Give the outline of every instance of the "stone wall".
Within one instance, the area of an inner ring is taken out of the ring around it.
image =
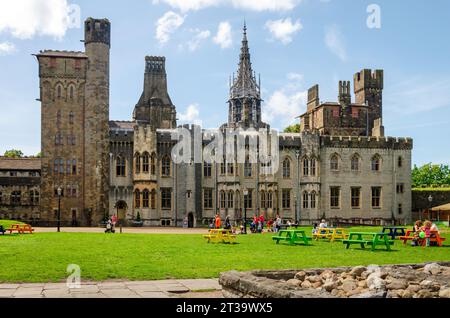
[[[220,274],[219,283],[223,286],[223,296],[233,298],[450,298],[450,261],[441,263],[379,266],[374,265],[366,266],[314,269],[300,271],[296,270],[240,272],[233,271]]]

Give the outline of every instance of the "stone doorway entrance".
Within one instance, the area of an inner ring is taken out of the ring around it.
[[[118,201],[115,207],[117,212],[116,214],[119,224],[123,224],[125,222],[126,218],[127,209],[127,205],[125,201]]]
[[[188,228],[193,228],[194,226],[194,217],[193,213],[189,213],[188,216]]]

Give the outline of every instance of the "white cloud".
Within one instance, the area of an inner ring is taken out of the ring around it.
[[[291,18],[286,18],[284,19],[274,20],[270,20],[266,22],[265,26],[270,32],[274,38],[281,41],[285,45],[292,42],[294,34],[300,31],[303,27],[299,19],[294,23],[292,23]]]
[[[238,9],[254,11],[284,11],[291,10],[297,6],[302,0],[153,0],[153,4],[165,3],[175,9],[177,9],[183,12],[191,11],[195,11],[219,5],[228,6]]]
[[[167,4],[173,8],[178,9],[183,12],[191,11],[195,11],[209,7],[219,4],[223,0],[153,0],[153,4],[165,3]]]
[[[232,43],[232,37],[231,28],[232,30],[230,23],[226,21],[220,23],[218,27],[218,31],[216,35],[213,39],[213,42],[217,44],[223,49],[231,47]]]
[[[14,53],[15,51],[16,53],[16,49],[15,45],[9,42],[2,42],[4,43],[0,43],[0,56],[5,55],[9,55]]]
[[[200,112],[198,103],[193,103],[188,106],[185,112],[186,113],[180,113],[179,116],[179,120],[184,123],[188,123],[201,124],[201,121],[199,117]]]
[[[300,83],[303,79],[303,74],[291,73],[287,75],[288,80],[297,82],[293,85],[290,83],[280,89],[276,90],[268,99],[263,108],[262,113],[263,120],[267,122],[275,122],[284,128],[298,122],[296,118],[306,110],[307,96],[307,91],[301,89]]]
[[[344,37],[339,28],[336,24],[326,28],[325,33],[325,42],[326,46],[330,49],[331,52],[338,56],[341,60],[345,62],[347,59],[347,54],[344,42]]]
[[[169,11],[164,14],[157,22],[156,34],[156,38],[160,44],[165,44],[170,40],[171,34],[177,30],[184,22],[185,17],[178,14],[172,11]]]
[[[237,8],[255,11],[285,11],[294,9],[302,0],[231,0],[233,7]]]
[[[206,39],[210,37],[210,31],[208,30],[203,30],[196,29],[191,31],[196,33],[196,34],[191,40],[187,42],[188,49],[191,51],[195,51],[200,45],[201,42]]]
[[[79,24],[73,25],[74,19],[79,22],[79,7],[74,5],[69,5],[66,0],[18,0],[12,1],[2,0],[0,3],[0,32],[10,32],[15,37],[21,39],[29,39],[37,35],[51,36],[60,39],[64,36],[68,28],[73,27],[79,27]]]

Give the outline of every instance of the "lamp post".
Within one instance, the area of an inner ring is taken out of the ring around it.
[[[58,198],[58,206],[57,223],[57,232],[60,232],[60,227],[61,211],[60,213],[61,202],[62,188],[60,187],[59,186],[57,190]]]
[[[431,214],[432,203],[433,199],[432,195],[429,195],[428,200],[429,204],[428,215],[428,219],[432,220],[431,219],[432,215]]]
[[[244,196],[244,234],[247,234],[247,207],[248,197],[247,199],[248,194],[248,190],[246,189],[245,188],[243,192]]]
[[[299,225],[300,221],[300,206],[298,201],[299,199],[299,195],[300,177],[300,161],[299,163],[300,155],[300,151],[298,150],[297,149],[295,153],[297,160],[297,173],[296,192],[296,198],[295,202],[296,208],[296,221],[295,223]]]

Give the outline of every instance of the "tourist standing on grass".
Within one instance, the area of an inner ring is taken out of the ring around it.
[[[327,228],[328,226],[328,224],[327,224],[325,219],[322,219],[320,225],[319,223],[319,228]]]
[[[220,229],[221,225],[221,221],[220,216],[219,214],[216,214],[215,223],[215,227],[216,229]]]
[[[224,229],[230,230],[232,228],[230,220],[230,216],[227,216],[225,221],[225,225]]]
[[[279,232],[281,228],[282,220],[279,214],[277,214],[276,221],[276,232]]]

